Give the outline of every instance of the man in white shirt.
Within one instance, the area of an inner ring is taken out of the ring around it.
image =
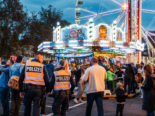
[[[91,59],[91,62],[92,66],[87,69],[84,74],[82,78],[82,82],[86,83],[86,87],[87,101],[86,112],[86,116],[91,116],[91,112],[94,100],[96,101],[98,112],[98,116],[104,116],[103,105],[102,100],[103,94],[104,96],[105,85],[106,75],[106,71],[102,66],[98,65],[98,59],[95,57]]]

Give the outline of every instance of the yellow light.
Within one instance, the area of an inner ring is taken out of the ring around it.
[[[129,3],[126,2],[122,3],[121,7],[123,11],[124,10],[128,10],[128,4]]]

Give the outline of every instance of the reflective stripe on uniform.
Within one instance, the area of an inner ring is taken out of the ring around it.
[[[70,88],[70,83],[69,79],[70,81],[69,74],[64,70],[59,70],[61,71],[57,71],[56,70],[55,75],[56,73],[55,80],[54,90],[58,90],[56,91],[61,90],[69,90]]]
[[[28,81],[31,82],[31,81],[34,82],[44,82],[44,80],[41,80],[37,79],[39,80],[35,79],[24,79],[24,82]]]
[[[39,85],[45,85],[44,82],[37,82],[27,81],[23,83],[28,84]]]
[[[56,82],[55,85],[70,85],[70,83],[68,82]]]
[[[26,64],[25,75],[24,83],[27,84],[41,85],[45,85],[45,83],[43,77],[43,64],[36,62],[31,62]],[[41,71],[36,72],[35,70],[33,71],[34,70],[30,71],[26,68],[28,67],[40,67],[41,69]]]
[[[67,88],[64,87],[64,88],[59,89],[61,88],[54,88],[55,91],[65,90],[69,90],[67,86]]]
[[[27,79],[36,80],[40,80],[40,78],[36,77],[30,77]],[[25,79],[24,78],[24,80],[25,80]]]
[[[68,87],[69,89],[70,85],[54,85],[55,88],[67,88]]]

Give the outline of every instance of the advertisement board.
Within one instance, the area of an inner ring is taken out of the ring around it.
[[[79,40],[78,41],[86,40],[88,38],[87,35],[87,28],[84,26],[72,25],[66,28],[63,28],[62,31],[62,35],[61,33],[62,39],[62,41]]]
[[[108,25],[104,24],[100,24],[96,26],[95,29],[95,40],[98,41],[104,40],[105,41],[110,41],[112,39],[111,36],[111,29]]]

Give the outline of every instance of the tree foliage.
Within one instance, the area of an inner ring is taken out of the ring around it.
[[[41,42],[46,41],[51,41],[54,39],[52,38],[53,32],[53,27],[55,27],[57,22],[59,21],[63,27],[64,26],[71,24],[65,20],[62,20],[62,17],[63,13],[55,8],[51,5],[50,5],[46,8],[42,7],[38,13],[32,13],[31,15],[27,13],[23,10],[23,6],[20,1],[21,0],[3,0],[1,1],[0,2],[0,49],[0,56],[3,57],[8,57],[11,55],[17,55],[32,56],[37,51],[37,47]]]
[[[26,15],[27,14],[23,11],[23,7],[22,4],[18,1],[20,0],[4,0],[0,2],[0,34],[0,55],[6,57],[12,54],[18,55],[20,47],[19,40],[20,42],[19,38],[20,34],[22,34],[24,30],[25,26],[24,28],[25,23],[24,22]]]

